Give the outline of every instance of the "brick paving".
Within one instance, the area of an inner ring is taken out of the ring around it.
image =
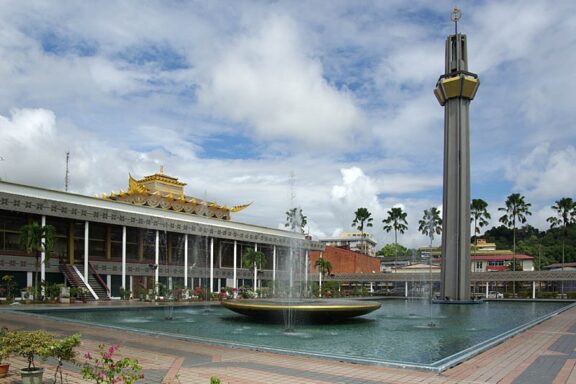
[[[120,354],[138,359],[142,366],[145,379],[140,383],[170,384],[209,383],[212,376],[218,377],[222,383],[245,384],[312,384],[335,383],[358,384],[453,384],[457,383],[542,384],[576,384],[576,308],[572,308],[452,368],[440,373],[357,364],[299,356],[290,356],[272,353],[210,345],[178,339],[62,322],[9,311],[0,311],[0,325],[13,329],[45,329],[63,336],[77,332],[82,333],[82,343],[78,350],[80,356],[89,351],[94,354],[100,344],[121,343]],[[21,383],[18,370],[26,364],[23,359],[11,357],[7,360],[11,364],[9,376],[0,380],[0,384],[10,384]],[[81,378],[79,367],[66,363],[64,383],[88,383]],[[55,366],[53,360],[39,363],[45,368],[44,383],[52,383]]]

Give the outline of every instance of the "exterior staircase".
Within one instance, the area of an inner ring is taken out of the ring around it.
[[[90,263],[89,268],[88,285],[84,283],[83,279],[79,275],[76,269],[71,265],[61,261],[59,265],[60,270],[66,277],[71,287],[82,288],[90,291],[89,287],[95,292],[99,300],[110,300],[109,289],[100,276]],[[88,296],[88,300],[95,300],[97,299],[90,294]]]

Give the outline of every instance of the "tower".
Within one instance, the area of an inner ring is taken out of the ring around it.
[[[445,51],[445,72],[438,80],[434,93],[440,104],[444,109],[444,156],[443,179],[443,221],[442,242],[441,297],[461,301],[470,300],[470,155],[469,132],[469,106],[477,91],[479,84],[478,76],[468,71],[466,35],[457,33],[457,24],[460,17],[460,9],[454,8],[451,18],[455,25],[455,34],[447,37]]]

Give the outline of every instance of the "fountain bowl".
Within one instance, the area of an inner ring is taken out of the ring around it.
[[[327,299],[299,299],[295,300],[283,299],[250,299],[246,300],[228,300],[221,303],[226,308],[237,313],[251,317],[258,320],[280,322],[284,320],[287,313],[291,313],[298,323],[318,323],[335,322],[367,314],[380,308],[382,303],[372,301]]]

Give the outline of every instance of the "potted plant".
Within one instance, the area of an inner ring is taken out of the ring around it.
[[[7,332],[8,331],[6,327],[2,327],[0,330],[0,378],[2,378],[6,377],[9,369],[9,365],[8,363],[4,363],[3,360],[8,358],[10,354],[10,349],[9,351],[8,346],[5,342],[4,339]]]
[[[39,356],[44,359],[50,355],[49,347],[53,344],[54,338],[51,334],[43,330],[29,331],[18,330],[20,331],[8,331],[3,338],[4,343],[9,352],[19,355],[27,359],[28,367],[20,370],[22,381],[23,384],[41,384],[44,368],[37,368],[34,363],[35,356]]]

